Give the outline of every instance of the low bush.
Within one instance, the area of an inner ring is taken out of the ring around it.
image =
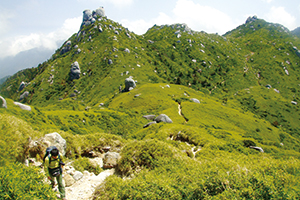
[[[56,199],[55,195],[50,186],[43,183],[43,178],[44,178],[43,174],[39,172],[39,169],[35,168],[27,167],[22,164],[17,164],[11,163],[0,167],[0,199],[8,200],[11,199],[29,200],[34,199],[45,199],[49,200]]]
[[[148,140],[144,141],[134,141],[126,145],[123,149],[121,155],[121,159],[117,167],[117,169],[122,175],[127,176],[135,172],[139,169],[143,168],[152,169],[156,167],[162,163],[160,162],[167,162],[168,159],[173,157],[174,153],[172,152],[171,148],[167,146],[167,144],[157,140]]]
[[[184,158],[180,156],[166,159],[167,161],[151,168],[143,169],[131,179],[121,179],[116,176],[109,177],[103,185],[97,189],[96,195],[95,199],[298,199],[300,192],[300,186],[298,180],[300,175],[299,160],[291,158],[284,160],[279,160],[263,155],[252,155],[248,156],[236,153],[231,153],[220,151],[213,159],[206,160],[206,158],[191,159],[186,157]]]
[[[82,157],[77,159],[76,159],[73,164],[75,169],[82,172],[86,170],[87,171],[92,172],[96,175],[100,174],[103,171],[101,167],[100,166],[96,166],[91,163],[88,158]]]

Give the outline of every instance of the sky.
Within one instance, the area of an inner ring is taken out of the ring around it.
[[[36,67],[39,62],[41,63],[51,56],[69,37],[78,32],[82,21],[82,12],[87,9],[94,10],[103,6],[107,17],[121,24],[133,32],[140,35],[144,33],[155,24],[159,25],[179,23],[186,23],[193,31],[204,31],[208,33],[217,33],[221,35],[231,30],[244,23],[248,17],[254,15],[269,22],[281,24],[290,30],[300,27],[300,0],[294,0],[197,0],[88,0],[4,0],[0,2],[0,78],[7,75],[11,74],[13,70],[18,70],[29,67]],[[19,61],[25,57],[28,62]],[[32,61],[37,63],[29,63],[32,55]]]

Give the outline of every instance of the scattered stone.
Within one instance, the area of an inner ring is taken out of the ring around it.
[[[44,137],[40,139],[41,143],[46,144],[47,147],[52,146],[56,146],[61,154],[64,156],[66,152],[67,145],[66,140],[62,138],[60,134],[56,132],[52,133],[50,133],[45,135]]]
[[[70,80],[79,79],[80,77],[80,72],[81,74],[79,64],[76,60],[72,65],[71,68],[69,76],[70,74]]]
[[[154,121],[158,122],[157,123],[161,122],[172,123],[172,121],[168,116],[164,114],[160,114],[159,116],[154,119]]]
[[[101,34],[103,31],[102,27],[100,26],[99,25],[99,29],[98,29]]]
[[[156,116],[157,115],[144,115],[143,117],[149,120],[154,120]]]
[[[297,50],[296,53],[297,56],[300,57],[300,50]]]
[[[246,21],[245,24],[254,22],[255,21],[258,19],[256,15],[255,15],[252,17],[249,16]]]
[[[20,95],[19,99],[20,101],[28,97],[29,96],[29,92],[27,91],[26,91],[21,95]]]
[[[125,81],[125,87],[124,91],[127,92],[135,88],[136,86],[135,81],[131,78],[126,78]]]
[[[199,100],[195,98],[191,98],[191,102],[192,101],[196,103],[199,103],[200,105],[200,101]]]
[[[273,87],[269,84],[266,85],[266,87],[269,89]]]
[[[108,64],[113,64],[113,62],[110,58],[108,61]]]
[[[18,92],[19,91],[21,91],[26,87],[26,83],[23,81],[22,81],[19,86]]]
[[[291,102],[293,105],[297,105],[297,102],[296,101],[292,101]]]
[[[284,69],[286,74],[289,75],[289,73],[287,69],[285,67]]]
[[[7,108],[7,103],[5,99],[1,96],[0,95],[0,99],[2,100],[2,105],[0,104],[3,108]],[[0,100],[0,102],[1,102],[1,101]]]
[[[99,157],[94,157],[96,158],[90,158],[89,160],[90,164],[94,167],[98,167],[98,166],[102,168],[103,166],[103,159]]]
[[[251,146],[248,147],[259,151],[263,153],[264,151],[261,147]]]
[[[175,36],[176,35],[180,34],[180,30],[178,30],[175,32]]]
[[[97,18],[101,17],[105,17],[105,11],[103,7],[101,7],[99,8],[94,11],[92,11],[88,9],[83,11],[83,20],[81,25],[81,29],[84,25],[85,26],[95,23]]]
[[[103,151],[107,153],[111,148],[110,146],[106,146],[102,148]]]
[[[73,177],[75,180],[76,181],[81,180],[79,179],[83,178],[83,173],[78,171],[76,171],[73,176]]]
[[[76,54],[77,54],[81,53],[81,49],[78,48],[76,52]]]
[[[24,110],[31,111],[31,107],[27,105],[17,102],[14,102],[14,104],[18,106],[22,109]]]
[[[94,11],[93,10],[93,15],[96,19],[98,17],[96,16],[101,17],[105,17],[105,12],[104,7],[100,7]]]
[[[92,11],[88,9],[86,10],[84,10],[83,13],[83,21],[87,21],[92,19]]]
[[[103,168],[108,169],[109,169],[113,168],[117,166],[117,163],[120,158],[120,154],[115,152],[108,152],[104,155],[103,164]]]
[[[154,124],[158,123],[155,121],[151,121],[153,122],[150,122],[143,126],[143,128],[146,128],[153,124]]]
[[[72,44],[70,40],[66,42],[61,50],[60,54],[62,55],[62,54],[66,53],[71,50],[71,46]]]
[[[85,111],[89,111],[91,108],[92,107],[88,106],[85,108]]]
[[[70,174],[66,173],[65,172],[64,177],[65,187],[69,187],[73,185],[76,181],[75,180]]]

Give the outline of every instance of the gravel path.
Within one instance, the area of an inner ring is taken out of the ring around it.
[[[68,187],[66,187],[66,196],[67,200],[87,200],[91,199],[96,187],[102,183],[107,177],[113,174],[115,170],[113,169],[109,169],[111,170],[105,170],[98,175],[93,175],[85,176],[81,179],[77,181],[72,186]]]

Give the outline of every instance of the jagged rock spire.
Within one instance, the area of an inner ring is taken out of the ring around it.
[[[105,17],[105,12],[104,7],[99,7],[99,8],[93,11],[92,11],[88,9],[87,9],[83,11],[83,20],[81,26],[82,28],[82,26],[89,25],[93,23],[100,17]]]
[[[250,23],[256,21],[258,19],[256,15],[255,15],[252,17],[249,16],[246,21],[245,23],[248,24],[246,23]]]

